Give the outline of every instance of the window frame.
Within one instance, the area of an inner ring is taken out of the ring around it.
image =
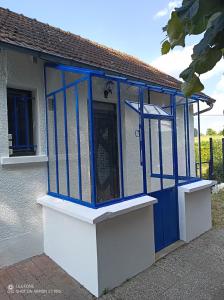
[[[34,145],[34,135],[33,112],[33,100],[32,91],[28,90],[18,89],[7,87],[7,99],[8,117],[9,151],[9,157],[18,156],[29,156],[36,155],[36,145]],[[19,123],[23,118],[25,121],[23,124]],[[24,109],[26,111],[21,111]],[[23,140],[23,143],[20,141]]]

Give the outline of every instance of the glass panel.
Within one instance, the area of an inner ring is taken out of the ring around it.
[[[61,88],[62,88],[62,75],[61,71],[56,69],[47,67],[46,70],[46,92],[47,94],[52,93],[52,92]]]
[[[90,159],[89,142],[90,144],[89,137],[89,128],[88,124],[89,120],[88,113],[88,100],[87,102],[88,94],[88,83],[89,82],[85,81],[78,84],[79,106],[80,136],[81,168],[82,172],[81,176],[82,180],[82,199],[85,201],[91,202],[91,187],[90,166]]]
[[[159,114],[158,111],[154,105],[146,105],[145,103],[144,108],[144,113],[149,114],[153,114],[158,115]]]
[[[48,154],[49,174],[49,179],[50,191],[48,192],[52,192],[57,193],[56,178],[56,164],[55,145],[55,135],[54,116],[54,102],[53,98],[49,98],[47,99],[48,119],[48,125],[47,123],[48,129],[48,148],[49,156]]]
[[[161,120],[161,131],[162,147],[163,167],[163,174],[166,175],[173,175],[173,146],[172,141],[173,143],[172,136],[172,122],[170,121],[165,120]]]
[[[144,114],[162,115],[165,116],[169,114],[164,110],[158,106],[156,105],[148,104],[144,104],[144,106],[143,110]],[[133,109],[140,113],[140,104],[136,102],[131,102],[133,101],[126,100],[126,102],[129,106],[133,107]]]
[[[187,133],[186,128],[185,116],[184,105],[179,105],[176,107],[177,125],[177,129],[176,127],[177,133],[177,138],[178,166],[178,175],[181,176],[187,176],[187,150],[186,137]]]
[[[65,136],[64,115],[64,96],[62,92],[56,94],[56,108],[57,128],[57,132],[58,152],[58,157],[59,187],[59,193],[63,195],[68,195],[67,186],[67,172],[66,157]]]
[[[161,189],[161,180],[160,178],[152,177],[156,175],[155,174],[160,177],[160,168],[159,147],[159,137],[158,124],[158,120],[148,120],[149,131],[148,132],[148,139],[146,138],[145,137],[146,149],[147,150],[149,147],[150,151],[146,151],[146,156],[148,161],[149,161],[149,166],[147,172],[147,178],[148,192],[152,192],[157,191]]]
[[[139,128],[139,114],[125,104],[125,99],[129,99],[134,102],[138,106],[139,91],[136,87],[125,84],[121,84],[121,103],[122,125],[122,132],[123,152],[124,188],[124,192],[125,196],[135,195],[143,192],[143,176],[141,161],[140,143]]]
[[[163,178],[163,188],[165,189],[170,187],[174,187],[175,185],[175,180],[173,179],[167,179]]]
[[[196,176],[195,161],[195,149],[194,144],[195,140],[194,135],[194,121],[193,108],[193,104],[190,104],[189,107],[189,138],[190,156],[190,174],[188,174],[192,177],[194,177]]]
[[[117,122],[116,105],[112,103],[104,103],[97,101],[93,101],[94,121],[94,134],[95,156],[96,187],[97,202],[103,202],[105,201],[119,198],[120,193],[119,188],[119,170],[118,147]]]
[[[66,85],[67,85],[74,82],[75,81],[79,79],[84,76],[84,74],[80,74],[71,72],[67,72],[63,73],[65,74],[65,81]]]
[[[77,123],[76,114],[76,109],[75,88],[73,87],[66,90],[67,108],[67,116],[68,138],[68,148],[69,170],[70,192],[70,196],[76,199],[79,199],[79,185],[78,164],[78,154],[77,133],[77,129],[76,131],[77,126],[76,121]]]
[[[159,149],[159,139],[158,124],[158,120],[150,120],[151,126],[151,133],[150,137],[151,145],[151,155],[152,173],[159,174],[160,174],[160,166]]]

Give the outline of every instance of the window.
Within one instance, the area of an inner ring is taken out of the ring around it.
[[[9,150],[10,156],[35,155],[35,147],[33,143],[33,124],[32,101],[32,92],[30,91],[21,90],[8,88],[7,91],[8,116],[8,122],[9,144]]]
[[[158,106],[159,105],[151,104],[144,104],[143,109],[143,113],[146,114],[155,115],[168,116],[169,114],[163,108]],[[125,103],[134,110],[139,113],[140,113],[140,104],[138,102],[128,101],[130,100],[125,100]]]

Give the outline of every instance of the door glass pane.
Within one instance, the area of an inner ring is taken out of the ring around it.
[[[101,202],[114,199],[119,198],[119,177],[118,154],[117,131],[117,126],[116,105],[111,103],[106,103],[94,101],[93,105],[94,111],[94,129],[95,161],[96,187],[97,203]]]
[[[187,153],[186,134],[187,134],[186,130],[185,113],[184,109],[184,105],[179,105],[176,110],[177,122],[177,129],[176,127],[177,133],[177,140],[178,160],[178,175],[181,176],[187,176]]]
[[[126,197],[142,193],[143,191],[143,179],[142,160],[140,142],[139,119],[139,113],[127,105],[125,101],[128,99],[132,102],[135,102],[138,108],[139,94],[139,89],[134,86],[130,86],[126,84],[121,84],[121,99],[122,121],[122,132],[123,152],[124,174],[124,194]]]
[[[160,166],[159,147],[159,137],[158,124],[158,120],[150,120],[151,126],[150,125],[151,129],[150,131],[151,133],[150,139],[151,143],[151,158],[152,170],[152,174],[160,174]]]
[[[170,121],[165,120],[161,120],[161,131],[162,147],[163,167],[163,174],[166,175],[173,175],[173,146],[172,141],[173,143],[172,136],[172,122]]]

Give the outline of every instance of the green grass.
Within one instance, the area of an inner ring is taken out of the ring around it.
[[[212,194],[212,219],[213,227],[217,228],[221,228],[224,227],[224,188],[217,193]]]

